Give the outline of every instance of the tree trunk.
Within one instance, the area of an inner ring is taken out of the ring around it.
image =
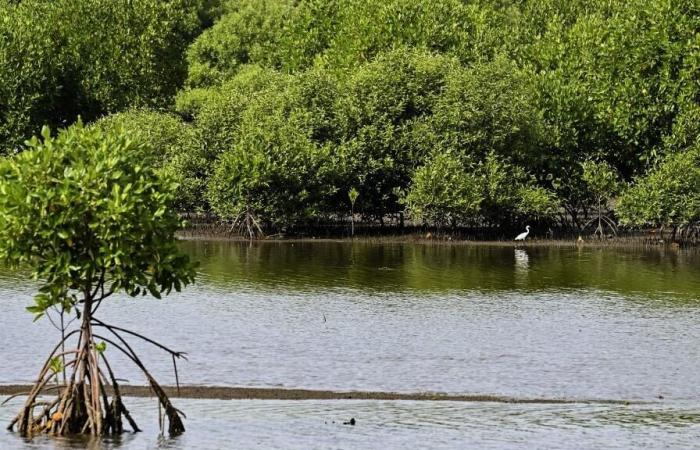
[[[351,208],[351,237],[354,237],[354,204]]]

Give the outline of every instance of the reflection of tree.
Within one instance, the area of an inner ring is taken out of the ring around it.
[[[672,291],[683,297],[697,297],[698,285],[696,273],[700,263],[700,251],[665,252],[657,249],[609,249],[537,247],[516,250],[508,246],[448,245],[349,242],[254,242],[251,246],[246,242],[216,241],[186,241],[179,243],[193,258],[199,260],[201,279],[205,281],[204,287],[230,291],[236,289],[250,289],[293,293],[335,289],[390,292],[409,291],[433,293],[460,290],[508,291],[516,287],[520,289],[554,289],[587,288],[611,290],[621,294],[647,294]],[[514,270],[528,274],[522,281],[513,279]],[[655,275],[639,277],[640,272]],[[395,270],[378,270],[382,266]]]

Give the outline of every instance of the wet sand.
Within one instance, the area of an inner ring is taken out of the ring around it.
[[[163,386],[169,397],[178,398],[232,400],[255,399],[260,400],[396,400],[429,401],[483,402],[500,403],[537,404],[622,404],[641,403],[624,400],[600,399],[533,398],[519,398],[488,395],[457,395],[425,392],[415,393],[404,393],[369,391],[338,391],[274,388],[230,387],[202,386],[180,386],[179,390],[174,386]],[[123,396],[134,397],[149,397],[154,396],[148,386],[133,386],[125,385],[119,387]],[[0,395],[15,395],[28,392],[32,387],[28,385],[0,385]]]

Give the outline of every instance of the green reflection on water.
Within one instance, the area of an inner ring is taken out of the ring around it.
[[[217,241],[184,241],[181,247],[201,262],[201,270],[205,283],[223,286],[239,283],[260,288],[298,291],[332,288],[345,288],[391,292],[401,291],[442,292],[454,290],[520,291],[582,289],[600,290],[625,295],[694,300],[700,297],[700,254],[696,251],[678,251],[659,249],[582,248],[542,247],[519,248],[498,246],[351,243],[347,242],[300,242],[252,243]]]

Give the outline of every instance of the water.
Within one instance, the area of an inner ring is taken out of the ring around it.
[[[194,440],[214,448],[233,438],[244,447],[375,447],[381,442],[393,448],[423,441],[432,446],[459,447],[469,443],[483,447],[587,447],[686,446],[699,436],[700,392],[700,256],[697,252],[650,250],[436,246],[403,244],[277,243],[184,242],[182,247],[202,262],[198,284],[163,301],[119,298],[99,310],[105,320],[153,336],[175,349],[187,351],[191,360],[179,366],[180,380],[186,384],[353,390],[424,391],[470,394],[491,394],[525,398],[609,399],[645,402],[631,405],[519,405],[433,402],[263,401],[177,401],[189,414],[189,431],[178,440],[157,442],[153,430],[109,445],[121,448],[192,448]],[[0,273],[2,364],[0,368],[0,384],[31,382],[38,369],[37,355],[49,352],[57,334],[45,320],[32,324],[30,315],[23,311],[34,290],[21,273]],[[164,384],[175,383],[170,358],[142,345],[145,363]],[[108,347],[121,375],[134,384],[145,384],[143,377]],[[351,429],[330,421],[361,415],[363,425]],[[19,443],[13,435],[0,436],[0,448]],[[147,401],[130,399],[148,415]]]
[[[188,412],[187,432],[175,438],[159,436],[155,402],[147,399],[128,399],[131,410],[138,418],[144,432],[135,435],[128,434],[98,442],[88,439],[60,439],[40,437],[28,442],[8,433],[0,433],[0,448],[33,449],[72,449],[93,448],[129,450],[158,449],[183,449],[216,450],[235,448],[349,449],[356,448],[488,448],[496,449],[569,448],[694,448],[700,438],[699,415],[696,404],[675,406],[525,405],[419,401],[225,401],[179,400],[178,404]],[[5,409],[0,409],[0,422],[10,419]],[[342,425],[352,417],[356,419],[356,426]]]

